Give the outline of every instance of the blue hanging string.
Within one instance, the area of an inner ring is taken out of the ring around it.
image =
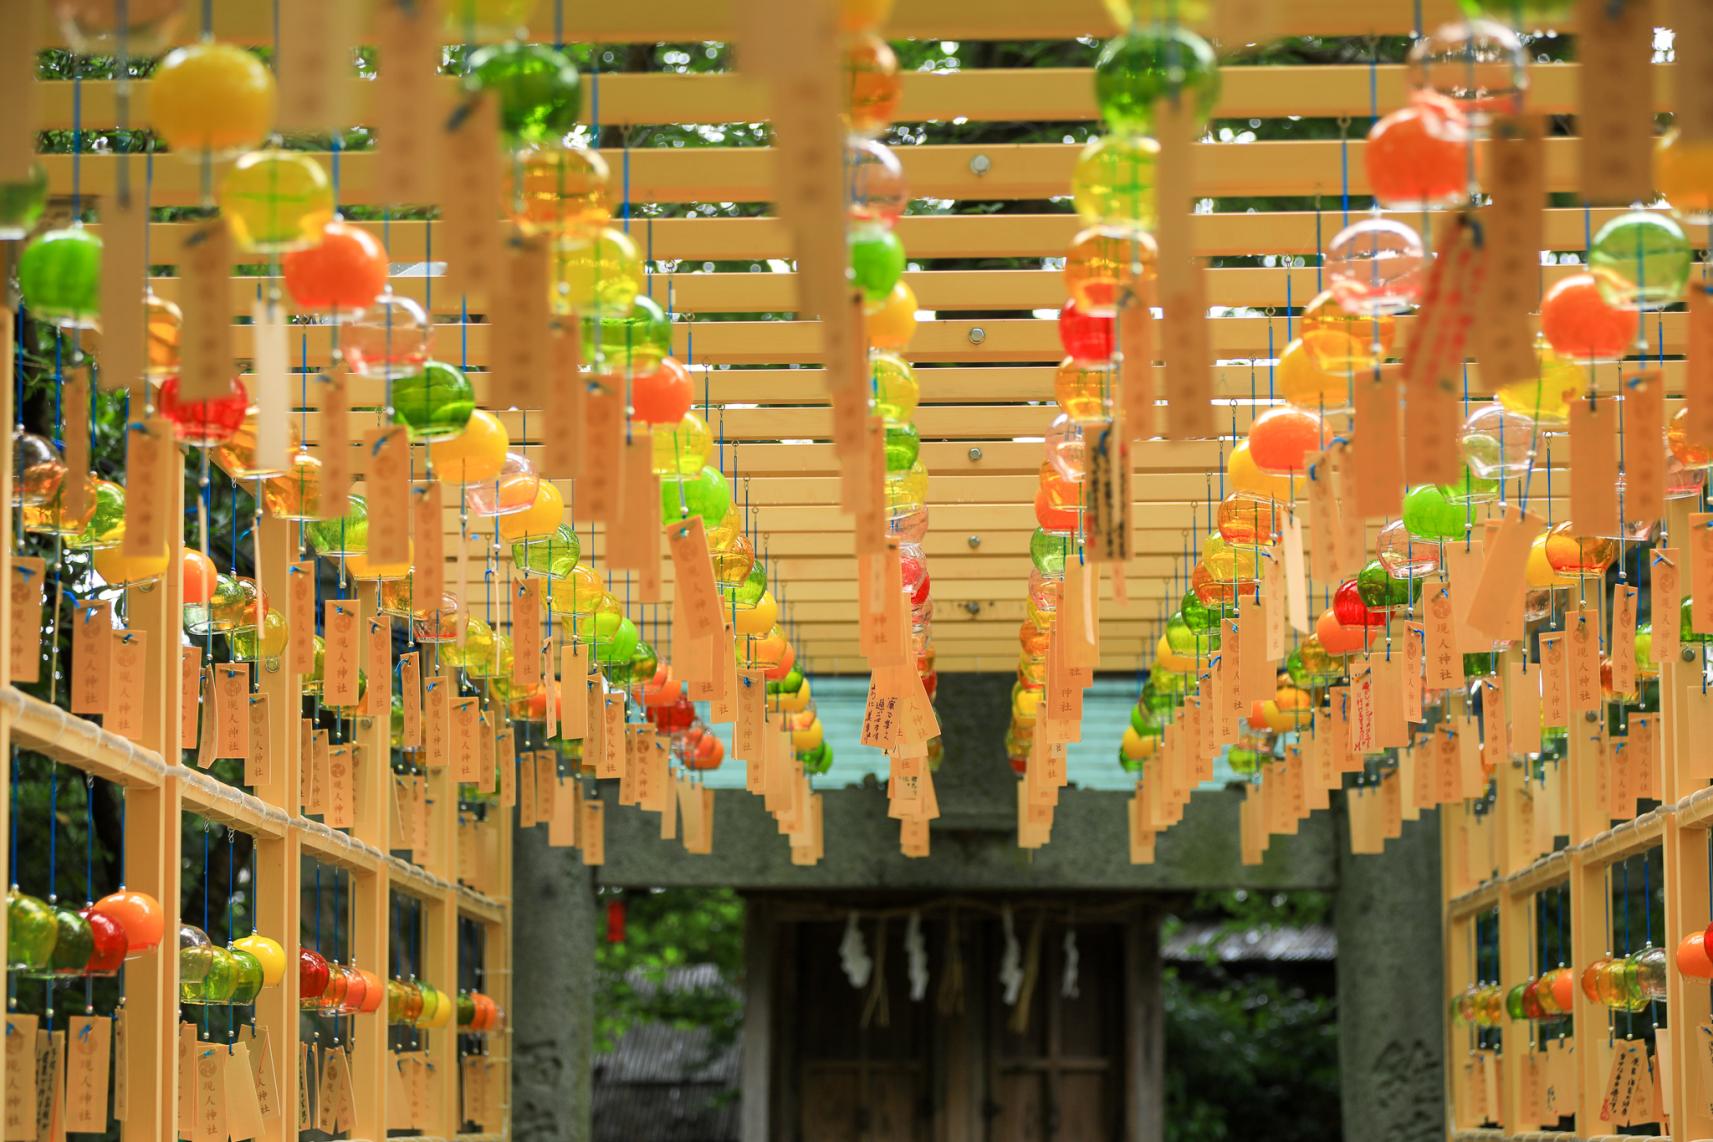
[[[49,855],[48,877],[49,891],[47,899],[50,904],[57,903],[57,828],[58,776],[59,766],[57,762],[50,762]]]
[[[74,65],[74,72],[72,88],[73,94],[72,184],[71,189],[71,213],[74,221],[80,220],[81,214],[81,160],[82,125],[81,118],[82,102],[81,75]]]
[[[228,944],[236,937],[234,911],[236,904],[235,855],[235,833],[228,827],[227,836],[228,858],[228,871],[226,921],[226,937]]]
[[[86,857],[85,866],[86,904],[94,904],[94,883],[93,870],[95,846],[95,825],[93,804],[94,794],[94,778],[92,774],[85,774],[86,828]]]
[[[18,876],[19,867],[18,854],[19,837],[21,830],[21,803],[20,799],[21,767],[19,751],[15,746],[12,750],[11,795],[11,827],[9,845],[10,888],[15,890],[19,887]]]

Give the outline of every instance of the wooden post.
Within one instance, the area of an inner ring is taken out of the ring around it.
[[[751,897],[745,905],[745,1016],[743,1024],[740,1082],[744,1095],[742,1104],[741,1135],[743,1142],[770,1142],[774,1136],[771,1120],[771,1107],[774,1060],[771,1051],[774,1024],[773,995],[775,980],[774,947],[778,925],[769,902]],[[791,1124],[780,1124],[788,1133],[791,1129]]]
[[[1123,935],[1124,979],[1128,993],[1125,1006],[1124,1111],[1126,1136],[1134,1142],[1157,1142],[1164,1137],[1165,1102],[1164,1079],[1164,1018],[1158,914],[1150,910],[1126,922]]]

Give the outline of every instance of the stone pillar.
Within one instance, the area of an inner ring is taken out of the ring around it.
[[[1337,835],[1338,887],[1335,898],[1337,1000],[1343,1137],[1351,1142],[1444,1142],[1446,1127],[1444,1112],[1444,1016],[1443,945],[1438,811],[1424,812],[1420,820],[1404,823],[1402,837],[1387,842],[1382,854],[1355,856],[1349,852],[1348,819],[1340,801]]]
[[[513,1038],[512,1117],[513,1137],[530,1142],[586,1142],[591,1137],[594,965],[596,938],[595,902],[590,872],[575,849],[549,847],[545,828],[514,831],[512,1010]]]

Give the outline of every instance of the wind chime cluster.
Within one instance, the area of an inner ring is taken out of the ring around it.
[[[1506,702],[1549,703],[1539,742],[1499,738],[1540,766],[1563,757],[1566,720],[1584,711],[1573,701],[1579,661],[1593,671],[1592,708],[1612,699],[1619,714],[1657,710],[1658,632],[1668,622],[1670,646],[1701,642],[1692,603],[1650,558],[1653,623],[1636,621],[1635,587],[1619,582],[1604,640],[1597,623],[1608,576],[1631,546],[1653,542],[1669,502],[1701,495],[1713,437],[1695,393],[1667,422],[1650,314],[1688,301],[1693,316],[1706,297],[1689,283],[1694,258],[1684,224],[1706,224],[1706,186],[1693,164],[1704,150],[1665,134],[1639,184],[1663,187],[1673,205],[1623,209],[1594,229],[1582,258],[1543,259],[1546,193],[1541,120],[1527,110],[1526,48],[1514,28],[1475,12],[1417,39],[1408,56],[1409,103],[1375,119],[1363,155],[1373,209],[1337,232],[1320,259],[1325,289],[1304,306],[1271,374],[1275,403],[1227,450],[1215,527],[1199,540],[1185,595],[1166,622],[1122,752],[1140,761],[1167,745],[1187,752],[1147,771],[1143,788],[1168,804],[1209,751],[1224,751],[1235,771],[1260,779],[1245,824],[1246,854],[1258,856],[1266,835],[1286,831],[1350,770],[1364,772],[1353,805],[1384,818],[1402,757],[1465,723],[1486,742]],[[1249,670],[1251,614],[1264,631],[1265,672]],[[1506,680],[1507,650],[1521,656],[1522,676]],[[1593,202],[1631,197],[1603,187],[1586,193]],[[1425,785],[1405,805],[1433,804]],[[1491,777],[1495,751],[1483,747],[1480,762]],[[1577,658],[1586,630],[1592,655]]]

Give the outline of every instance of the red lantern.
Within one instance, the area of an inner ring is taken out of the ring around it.
[[[315,1001],[320,999],[328,989],[331,973],[329,962],[313,949],[301,948],[299,957],[300,1000],[304,1006],[313,1008],[318,1005]]]
[[[643,699],[645,707],[652,708],[671,705],[681,696],[683,685],[674,677],[669,663],[663,661],[658,664],[655,674],[643,687]]]
[[[1276,473],[1302,472],[1306,470],[1308,455],[1321,449],[1324,442],[1322,420],[1317,414],[1303,409],[1282,406],[1270,409],[1254,421],[1248,435],[1250,455],[1256,465],[1265,471]]]
[[[355,1014],[361,1011],[368,998],[368,974],[347,965],[343,970],[345,981],[345,989],[343,998],[338,1007],[341,1014]]]
[[[912,605],[920,605],[928,599],[930,582],[926,558],[916,546],[912,545],[909,549],[901,551],[900,558],[902,585],[909,594]]]
[[[115,920],[124,932],[127,942],[126,958],[134,959],[157,947],[162,939],[164,928],[163,914],[157,899],[145,893],[122,889],[99,900],[92,906],[93,910]]]
[[[80,913],[90,926],[93,939],[92,953],[84,969],[84,974],[99,976],[115,975],[127,957],[128,941],[125,929],[116,918],[100,910],[93,904]]]
[[[1315,634],[1328,654],[1343,656],[1361,651],[1378,631],[1374,628],[1363,626],[1346,626],[1340,623],[1332,608],[1322,612],[1317,621]]]
[[[704,733],[696,743],[693,752],[686,754],[685,763],[691,769],[702,771],[715,769],[722,763],[724,755],[724,747],[720,739],[714,733]]]
[[[1114,355],[1114,318],[1085,314],[1073,300],[1067,300],[1061,309],[1058,320],[1058,332],[1066,355],[1076,361],[1108,361]]]
[[[652,708],[650,712],[657,729],[664,733],[672,733],[681,732],[689,728],[695,717],[694,703],[686,696],[680,695],[673,703]]]
[[[475,1006],[475,1016],[471,1024],[472,1029],[485,1032],[495,1030],[498,1022],[498,1010],[496,1002],[484,993],[473,993],[473,999]]]
[[[207,604],[217,581],[217,572],[212,560],[195,549],[185,547],[181,552],[181,587],[184,604]]]
[[[625,942],[626,906],[623,896],[608,899],[606,906],[606,939],[609,944],[621,944]]]
[[[1582,362],[1620,359],[1637,340],[1637,316],[1635,311],[1613,307],[1602,298],[1594,275],[1582,273],[1560,279],[1544,296],[1541,305],[1541,329],[1554,352],[1566,360]]]
[[[1038,524],[1043,530],[1063,534],[1076,532],[1078,523],[1078,513],[1074,507],[1067,508],[1054,504],[1045,489],[1039,489],[1035,497],[1035,512]]]
[[[1384,626],[1386,621],[1386,611],[1368,608],[1361,597],[1359,587],[1355,580],[1349,580],[1340,584],[1334,593],[1332,611],[1338,623],[1346,627],[1366,627]]]
[[[1015,774],[1022,776],[1026,774],[1027,768],[1027,760],[1026,756],[1014,756],[1009,758],[1010,764]]]
[[[357,968],[357,974],[363,979],[363,991],[356,1011],[361,1015],[377,1011],[386,997],[386,984],[379,975],[366,969]]]
[[[647,374],[633,377],[631,383],[631,403],[635,419],[652,425],[667,424],[676,426],[690,409],[693,397],[693,390],[687,368],[674,357],[665,356],[655,370]]]
[[[334,220],[324,226],[320,244],[286,254],[282,264],[284,280],[293,299],[300,308],[338,312],[360,311],[373,303],[385,289],[389,270],[386,252],[379,241],[367,232],[342,221]]]
[[[794,648],[787,642],[778,661],[764,671],[764,678],[769,681],[781,681],[789,674],[794,665],[795,657]]]
[[[936,698],[938,675],[937,670],[930,669],[921,674],[924,689],[931,703]]]
[[[195,446],[214,446],[230,440],[244,421],[249,404],[246,388],[241,380],[234,376],[225,395],[205,400],[179,400],[180,378],[176,375],[166,379],[160,387],[156,404],[160,413],[173,424],[175,437],[179,443]]]
[[[1418,208],[1453,203],[1466,196],[1471,176],[1470,134],[1466,116],[1449,99],[1429,93],[1418,96],[1412,103],[1381,118],[1371,127],[1363,157],[1372,195],[1384,206],[1395,208]]]
[[[1713,959],[1709,958],[1705,943],[1705,932],[1700,931],[1689,934],[1681,940],[1676,949],[1675,958],[1678,969],[1685,976],[1696,978],[1713,978]]]

